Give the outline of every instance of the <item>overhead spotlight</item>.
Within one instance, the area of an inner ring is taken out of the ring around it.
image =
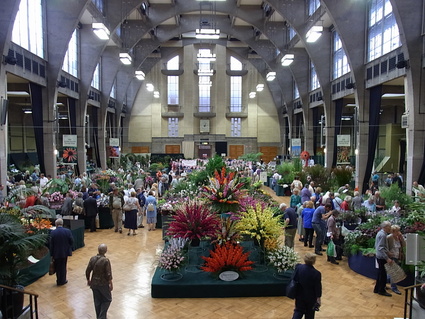
[[[13,56],[9,55],[7,56],[3,56],[3,64],[7,65],[5,64],[16,65],[17,63],[17,59]]]
[[[352,82],[348,83],[347,83],[345,87],[347,89],[354,89],[355,88],[355,84]]]
[[[57,84],[58,87],[65,88],[67,87],[67,82],[64,80],[60,81],[58,81]]]
[[[132,59],[130,55],[127,53],[120,53],[119,56],[121,62],[125,65],[130,65],[132,63]]]
[[[263,91],[264,89],[264,84],[258,84],[256,87],[256,91],[259,92]]]
[[[272,81],[274,80],[276,76],[276,72],[270,71],[272,72],[268,72],[266,76],[266,80],[268,81]]]
[[[308,43],[312,43],[317,41],[320,37],[322,34],[323,30],[323,26],[315,26],[317,25],[313,26],[307,31],[306,36],[306,40]]]
[[[135,73],[135,77],[139,80],[141,81],[145,79],[145,74],[144,72],[140,70],[136,70]]]
[[[249,98],[252,99],[256,97],[256,92],[252,91],[254,92],[250,92],[249,94]]]
[[[155,99],[156,98],[159,98],[160,96],[160,95],[159,91],[154,91],[153,95]]]
[[[220,35],[220,30],[218,29],[196,29],[195,32],[195,37],[198,39],[219,39]]]
[[[282,67],[283,66],[289,66],[294,60],[294,54],[285,54],[281,60]]]
[[[401,60],[397,62],[396,65],[397,68],[400,69],[407,68],[405,69],[409,68],[409,64],[408,60]]]
[[[154,90],[154,85],[152,83],[148,83],[146,84],[146,88],[149,92],[153,92]]]
[[[107,27],[102,23],[92,23],[92,27],[93,31],[99,39],[104,40],[109,40],[110,33]]]
[[[32,108],[23,108],[22,111],[26,114],[31,114],[32,112]]]

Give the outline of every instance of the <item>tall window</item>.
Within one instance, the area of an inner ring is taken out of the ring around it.
[[[115,79],[111,89],[110,95],[110,99],[111,98],[115,99],[116,97],[116,89],[117,91],[116,84],[116,79]]]
[[[242,77],[240,76],[231,76],[230,79],[230,111],[233,112],[241,112],[242,110]],[[234,57],[230,57],[230,68],[233,72],[234,71],[242,70],[242,63]]]
[[[42,0],[21,0],[20,3],[19,10],[15,19],[12,34],[12,42],[17,44],[36,55],[44,59],[44,50],[43,27],[43,13]]]
[[[297,84],[294,82],[294,88],[293,86],[294,90],[294,100],[300,98],[300,96]]]
[[[289,27],[289,40],[291,40],[295,37],[296,33],[295,29],[291,27]]]
[[[308,10],[309,16],[313,15],[320,6],[320,0],[309,0],[309,5]]]
[[[240,137],[241,135],[241,118],[231,118],[231,136],[234,137]]]
[[[168,137],[178,137],[178,118],[169,118],[168,121]]]
[[[99,90],[100,90],[100,63],[98,63],[93,74],[92,83],[91,81],[91,86]]]
[[[390,1],[391,0],[371,0],[370,3],[368,21],[368,61],[371,61],[401,46],[398,26],[395,19]]]
[[[171,105],[178,105],[179,103],[179,76],[167,76],[167,86],[168,104]],[[179,56],[175,56],[174,58],[170,59],[167,63],[167,70],[178,70],[179,68]]]
[[[103,2],[105,1],[101,0],[92,0],[92,2],[101,13],[104,13],[104,4]]]
[[[313,63],[311,61],[310,63],[310,87],[311,91],[312,91],[316,89],[320,88],[320,85],[318,77]]]
[[[341,76],[350,72],[350,67],[344,50],[342,46],[342,42],[338,33],[339,32],[333,31],[333,79],[335,79]]]
[[[211,70],[211,61],[213,56],[210,49],[200,49],[198,52],[198,56],[201,58],[198,58],[198,69],[199,79],[198,87],[199,99],[199,112],[211,112],[211,86],[212,84],[210,75],[203,75],[206,74],[210,74]]]
[[[76,77],[78,77],[78,42],[79,34],[78,29],[75,29],[69,42],[67,51],[65,55],[62,70]]]

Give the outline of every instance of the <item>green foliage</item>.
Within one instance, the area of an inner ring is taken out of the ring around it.
[[[151,163],[150,168],[149,166],[149,171],[152,172],[157,172],[158,170],[162,171],[164,169],[164,165],[161,163]]]
[[[349,184],[352,179],[353,175],[353,169],[352,167],[347,165],[348,166],[338,166],[333,169],[331,173],[332,178],[334,178],[336,184],[335,186],[339,187],[344,185]]]
[[[319,164],[309,167],[305,167],[304,170],[305,174],[311,176],[311,177],[314,182],[316,187],[321,187],[323,191],[328,190],[329,190],[332,183],[330,176],[330,170]]]
[[[276,167],[277,172],[282,176],[282,177],[280,181],[281,184],[291,184],[294,179],[295,175],[295,167],[293,162],[287,162],[285,161]]]
[[[263,153],[259,152],[260,153],[248,153],[241,156],[238,158],[242,160],[255,162],[259,161]]]
[[[294,170],[295,174],[300,174],[298,173],[302,172],[303,166],[302,167],[302,162],[300,158],[295,157],[295,158],[292,159]]]
[[[209,175],[207,171],[205,170],[201,170],[199,171],[194,171],[188,175],[188,180],[192,183],[198,187],[199,187],[208,183]]]
[[[413,200],[411,196],[408,195],[399,188],[397,184],[393,184],[389,187],[380,187],[381,198],[382,197],[385,199],[387,208],[388,207],[392,207],[394,200],[398,200],[400,202],[400,206],[403,208],[411,204],[413,204]]]
[[[222,167],[225,167],[226,165],[222,157],[216,154],[215,156],[209,159],[205,167],[205,171],[207,172],[208,177],[210,177],[214,176],[215,171],[221,172]]]
[[[45,189],[44,193],[48,193],[51,194],[55,192],[59,192],[62,194],[66,194],[72,187],[72,183],[71,181],[68,177],[64,179],[58,178],[54,178],[49,181],[46,185],[46,189]]]

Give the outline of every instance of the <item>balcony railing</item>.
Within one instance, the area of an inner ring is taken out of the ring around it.
[[[18,318],[21,314],[26,313],[29,318],[34,319],[32,318],[38,319],[38,306],[37,301],[38,295],[34,293],[28,291],[16,289],[8,286],[0,285],[0,298],[2,301],[2,307],[5,307],[4,312],[3,319],[14,318]],[[19,293],[29,297],[29,303],[25,305],[25,298],[24,300],[24,304],[22,309],[18,309],[22,307],[15,300],[12,296]]]

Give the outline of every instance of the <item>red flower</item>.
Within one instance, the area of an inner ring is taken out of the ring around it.
[[[251,265],[255,262],[248,260],[250,252],[243,253],[243,247],[238,244],[233,244],[230,242],[226,242],[224,246],[216,245],[214,251],[210,251],[211,257],[207,257],[201,256],[206,261],[205,266],[201,267],[201,269],[207,272],[219,273],[223,271],[230,270],[238,272],[246,271],[252,269]]]

